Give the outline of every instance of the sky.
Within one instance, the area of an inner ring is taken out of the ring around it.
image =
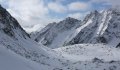
[[[82,20],[85,16],[87,14],[91,11],[96,10],[101,10],[112,7],[116,7],[120,6],[120,4],[119,6],[120,0],[0,0],[0,4],[5,8],[6,8],[11,15],[16,18],[22,27],[28,32],[37,31],[35,30],[40,29],[44,27],[48,24],[54,22],[58,22],[68,17],[76,18],[77,19]]]

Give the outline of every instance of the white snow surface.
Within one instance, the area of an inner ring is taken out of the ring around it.
[[[80,44],[72,45],[60,48],[55,49],[51,49],[45,46],[43,46],[40,42],[39,44],[29,38],[28,34],[23,30],[15,19],[4,9],[0,6],[0,15],[3,15],[1,16],[0,17],[0,70],[120,70],[120,49],[104,44]],[[64,34],[57,35],[60,36],[55,38],[60,40],[57,40],[61,42],[61,43],[57,42],[55,43],[59,44],[63,43],[61,40],[65,38],[60,38],[62,39],[58,38],[60,37],[65,37],[63,36],[72,32],[66,33],[68,32],[62,33]],[[68,28],[71,27],[69,24],[65,24]],[[63,27],[63,31],[65,27]],[[61,29],[60,27],[60,31],[62,31]],[[58,26],[61,27],[61,26],[62,25]],[[51,35],[53,34],[51,33],[50,33]],[[49,38],[52,39],[54,38]],[[118,39],[117,41],[119,41]],[[75,27],[76,29],[76,26]]]
[[[95,58],[103,59],[105,61],[110,61],[114,60],[119,61],[120,60],[120,56],[117,55],[120,55],[120,49],[108,46],[109,45],[101,44],[75,44],[77,45],[73,45],[60,48],[54,49],[54,50],[58,52],[63,56],[69,59],[69,60],[78,61],[90,61]]]
[[[1,45],[0,46],[0,70],[45,70],[44,67],[41,67],[43,66],[30,60],[28,60],[24,58],[23,57],[18,55],[11,51],[5,48],[5,46]]]

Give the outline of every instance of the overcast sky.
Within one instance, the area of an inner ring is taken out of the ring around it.
[[[10,12],[12,16],[14,16],[25,30],[29,32],[34,31],[39,28],[41,28],[48,24],[48,23],[57,22],[69,16],[70,17],[72,17],[78,19],[82,19],[85,15],[86,14],[93,10],[100,10],[112,7],[113,6],[119,6],[120,0],[0,0],[0,4]]]

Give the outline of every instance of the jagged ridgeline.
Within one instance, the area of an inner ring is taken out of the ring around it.
[[[57,23],[53,22],[55,23],[51,23],[49,24],[44,28],[40,31],[33,34],[31,34],[31,37],[36,41],[43,44],[43,45],[48,46],[51,48],[56,48],[62,46],[63,46],[64,42],[68,39],[69,39],[69,35],[71,35],[80,25],[81,27],[81,21],[70,17],[69,17],[64,20]]]
[[[109,8],[111,9],[104,10],[99,12],[95,10],[95,11],[92,12],[85,17],[83,21],[80,21],[73,18],[68,18],[60,22],[55,24],[51,24],[51,27],[50,24],[44,28],[39,32],[36,33],[36,36],[34,33],[34,40],[36,40],[36,41],[41,43],[49,47],[55,48],[55,46],[58,47],[69,45],[79,44],[88,43],[96,44],[97,43],[103,43],[108,44],[112,42],[115,44],[118,44],[120,41],[120,10],[113,8]],[[114,41],[115,40],[117,41]],[[62,45],[59,45],[60,44]]]
[[[83,21],[84,24],[88,24],[85,28],[81,29],[79,33],[69,42],[68,43],[68,44],[72,44],[87,43],[104,43],[108,44],[112,42],[115,43],[115,42],[119,43],[120,41],[120,10],[116,9],[107,9],[109,10],[105,10],[100,12],[95,11],[87,15],[85,19]],[[87,17],[87,21],[86,19]]]
[[[16,35],[22,36],[20,37],[22,38],[26,38],[30,37],[29,34],[27,34],[19,24],[17,20],[10,15],[6,10],[7,9],[4,9],[0,4],[0,30],[1,30],[5,33],[11,37],[12,37],[17,39]]]

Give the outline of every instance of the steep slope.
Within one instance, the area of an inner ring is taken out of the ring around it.
[[[17,39],[17,36],[21,36],[20,37],[25,39],[30,37],[29,36],[25,31],[24,31],[16,20],[3,8],[0,6],[0,31],[2,31],[9,36],[15,39]]]
[[[14,19],[5,9],[0,6],[0,50],[1,48],[0,53],[1,51],[0,55],[2,58],[0,58],[2,62],[1,64],[0,62],[0,64],[2,65],[2,63],[4,62],[5,62],[4,64],[2,67],[1,65],[0,67],[0,69],[3,68],[2,70],[5,70],[9,68],[11,69],[16,70],[16,67],[15,69],[14,65],[16,66],[22,70],[29,70],[33,68],[35,70],[51,70],[57,67],[59,68],[65,66],[61,64],[64,63],[60,58],[62,57],[60,56],[59,58],[59,54],[58,54],[52,50],[42,45],[38,44],[34,41],[30,39],[28,34],[23,30],[17,21],[17,20]],[[31,61],[34,61],[33,64],[38,65],[36,66],[32,65]],[[11,66],[7,66],[8,68],[4,68],[6,67],[4,66],[5,65],[9,65]],[[16,62],[14,62],[13,61],[13,65],[11,65],[13,60],[15,60]],[[27,67],[27,63],[29,67],[30,66],[30,67],[31,68]],[[17,60],[21,60],[19,61],[17,63],[17,61]],[[10,59],[6,58],[9,57],[10,57]],[[3,58],[2,55],[1,54],[3,53]],[[16,64],[18,63],[18,65],[15,65]],[[6,62],[7,60],[9,62]],[[39,64],[40,67],[38,67]],[[13,57],[12,55],[13,53]],[[15,57],[14,55],[15,53]],[[30,60],[30,64],[29,63]]]
[[[107,9],[109,10],[105,10],[101,12],[99,12],[95,11],[87,15],[83,22],[81,23],[85,24],[83,26],[87,24],[88,24],[88,25],[81,29],[77,35],[70,41],[67,43],[65,44],[67,45],[71,44],[86,43],[102,43],[111,44],[111,42],[114,42],[114,46],[116,46],[120,41],[119,35],[120,29],[120,11],[116,9]],[[115,40],[117,41],[114,41]]]
[[[43,44],[43,45],[47,46],[51,48],[56,48],[62,46],[64,44],[65,40],[67,40],[69,35],[71,35],[77,27],[81,26],[80,22],[82,21],[79,21],[79,20],[68,17],[69,18],[64,19],[66,20],[61,21],[58,23],[52,23],[48,25],[39,32],[32,36],[33,37],[35,38],[32,38],[36,40],[34,41],[36,41]]]

